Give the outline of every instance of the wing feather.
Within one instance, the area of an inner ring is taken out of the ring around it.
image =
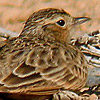
[[[29,51],[30,50],[24,50],[28,52],[23,53],[25,52],[23,51],[17,51],[10,57],[10,61],[8,65],[13,65],[13,63],[17,63],[17,65],[11,72],[11,73],[2,80],[2,85],[3,83],[5,87],[10,88],[14,88],[26,86],[25,91],[22,87],[22,89],[25,93],[26,90],[29,91],[29,85],[31,85],[33,86],[30,92],[34,91],[36,88],[38,92],[39,91],[41,90],[43,93],[46,89],[46,92],[50,90],[53,90],[61,88],[70,89],[74,89],[72,90],[78,89],[84,86],[86,82],[87,76],[87,68],[86,61],[84,61],[84,57],[82,53],[78,51],[78,49],[77,48],[70,45],[66,46],[66,47],[62,45],[50,46],[46,45],[46,46],[37,45]],[[21,87],[18,91],[17,89],[16,92],[21,91]],[[17,58],[18,57],[21,59],[17,60]],[[21,62],[19,63],[18,62]]]
[[[25,64],[25,62],[22,63],[13,70],[14,75],[19,76],[17,77],[23,78],[31,75],[36,73],[35,68],[36,67],[32,67],[30,66]]]

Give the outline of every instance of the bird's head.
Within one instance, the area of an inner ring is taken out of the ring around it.
[[[71,33],[72,29],[73,28],[79,24],[81,24],[91,19],[87,17],[72,17],[70,14],[63,10],[61,9],[49,8],[47,9],[43,9],[35,12],[30,16],[26,22],[23,30],[21,34],[33,34],[33,36],[41,38],[47,38],[53,40],[59,41],[62,42],[69,43],[70,40],[72,35]]]

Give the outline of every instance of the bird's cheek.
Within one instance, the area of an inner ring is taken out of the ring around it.
[[[61,29],[60,29],[56,26],[53,24],[49,24],[51,25],[45,25],[44,27],[44,31],[57,36],[58,34],[59,36],[58,32],[59,33]]]

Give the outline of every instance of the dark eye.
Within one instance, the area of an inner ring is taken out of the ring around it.
[[[65,25],[65,21],[63,20],[59,20],[57,23],[58,25],[63,26]]]

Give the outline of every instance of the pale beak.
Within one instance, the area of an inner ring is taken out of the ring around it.
[[[75,26],[86,22],[90,20],[92,18],[86,17],[74,17],[74,21],[73,25],[75,25]]]

